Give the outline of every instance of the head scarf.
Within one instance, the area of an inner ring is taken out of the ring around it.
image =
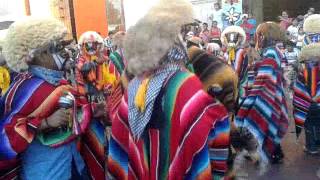
[[[172,48],[170,48],[167,54],[162,62],[162,66],[153,72],[151,76],[145,78],[137,77],[132,80],[129,85],[128,92],[129,118],[129,122],[130,128],[134,138],[136,139],[140,138],[150,120],[153,113],[154,107],[155,102],[161,90],[165,85],[166,80],[172,76],[176,72],[183,69],[179,63],[186,62],[188,57],[185,49],[181,43],[177,42]]]

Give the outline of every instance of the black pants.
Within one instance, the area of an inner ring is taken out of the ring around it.
[[[305,124],[306,145],[306,148],[311,151],[317,151],[320,146],[320,107],[318,107],[316,103],[314,103],[310,106],[309,111]]]
[[[86,167],[81,171],[83,172],[78,172],[78,170],[77,169],[74,161],[72,161],[72,175],[71,180],[91,180],[88,170]]]

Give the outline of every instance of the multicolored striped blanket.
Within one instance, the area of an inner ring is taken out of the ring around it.
[[[212,174],[218,176],[223,176],[227,169],[226,161],[228,156],[229,138],[229,134],[230,126],[227,113],[223,105],[216,101],[210,96],[203,91],[201,83],[196,76],[187,72],[182,72],[178,71],[168,81],[157,98],[157,102],[150,122],[140,138],[134,140],[130,131],[130,127],[128,121],[128,98],[126,94],[123,98],[119,108],[117,114],[113,120],[112,133],[110,141],[108,163],[109,175],[116,179],[137,179],[141,180],[156,179],[212,179]]]
[[[119,73],[122,74],[125,68],[125,64],[124,59],[122,54],[122,50],[120,53],[116,51],[115,51],[111,53],[109,57],[112,62],[115,66]]]
[[[44,81],[29,74],[20,74],[15,80],[5,95],[0,99],[0,128],[1,132],[0,139],[0,169],[1,175],[5,175],[7,177],[14,177],[14,173],[16,176],[16,172],[11,169],[19,166],[18,155],[26,150],[29,144],[38,136],[37,129],[40,125],[43,119],[51,115],[59,106],[59,99],[66,91],[73,92],[71,86],[63,85],[56,87]],[[53,146],[60,146],[73,140],[77,137],[71,134],[68,138],[51,145]],[[89,118],[86,116],[86,120],[81,123],[78,130],[85,131]],[[88,105],[82,106],[89,112],[88,116],[91,116],[91,107]],[[86,115],[86,112],[82,113]]]
[[[296,128],[297,137],[299,137],[309,112],[309,108],[313,102],[319,104],[320,102],[320,89],[319,85],[320,77],[320,66],[319,62],[314,62],[310,61],[312,62],[307,62],[303,64],[303,68],[301,72],[299,74],[296,82],[294,86],[294,96],[293,100],[294,110],[294,117]]]
[[[108,86],[110,93],[105,97],[107,106],[106,112],[108,113],[108,123],[103,122],[105,120],[93,118],[88,129],[84,134],[82,138],[81,149],[81,153],[86,163],[92,179],[96,179],[98,180],[102,179],[106,179],[107,163],[108,150],[109,142],[109,129],[111,129],[106,126],[110,126],[112,120],[117,115],[116,113],[121,101],[123,94],[123,90],[122,85],[120,81],[120,76],[124,69],[124,64],[121,57],[118,53],[115,52],[110,55],[110,61],[108,61],[108,67],[111,74],[115,76],[115,81],[112,86]]]
[[[264,50],[263,55],[263,61],[255,63],[255,76],[253,80],[252,86],[247,95],[241,104],[235,122],[238,127],[246,127],[255,137],[258,140],[259,144],[258,150],[262,158],[266,162],[268,162],[274,152],[277,145],[279,145],[287,130],[288,126],[288,114],[285,95],[284,94],[283,76],[281,66],[281,54],[275,48],[271,47]]]

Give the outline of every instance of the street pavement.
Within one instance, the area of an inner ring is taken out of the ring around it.
[[[291,115],[290,126],[288,132],[283,141],[282,146],[285,156],[283,164],[271,165],[266,173],[262,176],[256,175],[252,169],[248,167],[249,171],[249,177],[244,179],[253,180],[320,180],[320,155],[316,156],[309,155],[303,152],[303,148],[305,140],[303,132],[297,141],[296,137],[294,123]]]

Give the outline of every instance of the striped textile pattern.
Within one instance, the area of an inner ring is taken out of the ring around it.
[[[241,48],[236,50],[236,55],[234,61],[232,61],[233,63],[231,65],[234,69],[238,75],[240,81],[241,81],[245,74],[247,69],[248,63],[248,59],[246,55],[246,51],[243,49]],[[228,55],[226,52],[225,57],[225,59],[228,59]]]
[[[202,90],[201,82],[193,75],[187,72],[178,72],[169,80],[157,99],[161,99],[161,103],[156,103],[154,112],[151,119],[143,133],[139,139],[134,139],[128,122],[127,95],[123,98],[119,108],[117,116],[113,120],[112,132],[109,149],[108,168],[111,177],[115,179],[137,179],[141,180],[156,179],[212,179],[212,172],[219,172],[223,173],[226,169],[224,161],[227,154],[225,150],[228,146],[229,140],[228,133],[229,127],[226,109],[219,102],[215,101]],[[216,169],[212,169],[211,163]]]
[[[247,81],[243,84],[243,90],[242,88],[243,92],[242,97],[239,98],[239,104],[242,104],[243,100],[244,102],[245,97],[247,97],[250,90],[253,86],[256,73],[254,69],[254,65],[251,65],[248,69],[247,77]]]
[[[320,83],[319,85],[320,77],[320,63],[316,62],[309,61],[309,62],[304,63],[303,70],[299,73],[297,81],[294,86],[294,95],[293,99],[294,111],[294,117],[296,128],[297,137],[299,136],[304,126],[305,121],[309,112],[309,109],[312,103],[320,103]]]
[[[0,130],[3,132],[0,137],[0,172],[5,171],[11,172],[7,176],[18,174],[17,171],[20,164],[18,157],[18,155],[26,150],[35,137],[39,139],[39,134],[36,134],[36,130],[40,125],[42,120],[52,114],[59,106],[59,98],[67,91],[74,92],[71,86],[66,85],[54,86],[39,78],[37,78],[29,74],[20,74],[15,80],[5,95],[6,96],[1,97],[0,104],[0,108],[4,110],[0,115]],[[82,111],[82,116],[78,118],[79,122],[78,126],[82,133],[87,129],[88,121],[91,114],[91,108],[86,101],[81,102],[81,100],[76,103],[85,103],[81,105]],[[54,144],[50,144],[51,147],[55,147],[63,145],[73,140],[77,137],[76,134],[71,134],[70,136]]]
[[[111,53],[109,57],[112,62],[115,66],[117,70],[121,75],[124,70],[125,66],[125,65],[123,61],[123,59],[121,55],[116,51],[115,51]]]
[[[29,74],[19,74],[16,78],[5,95],[1,97],[0,104],[2,110],[4,110],[0,115],[0,128],[2,133],[0,137],[0,170],[1,174],[0,179],[13,179],[18,176],[19,172],[20,163],[17,155],[25,150],[30,142],[35,138],[35,129],[40,126],[42,119],[52,113],[58,102],[49,105],[49,101],[54,101],[55,98],[51,99],[49,97],[55,89],[55,87],[38,78],[33,77]],[[48,105],[52,108],[42,112],[38,107],[43,106],[41,107]],[[28,117],[29,114],[34,114],[34,117]]]
[[[107,138],[105,134],[105,127],[103,123],[102,123],[97,119],[92,119],[88,131],[84,133],[81,143],[81,149],[80,151],[82,156],[85,161],[92,178],[95,179],[105,179],[106,163],[107,152],[108,144]]]
[[[90,125],[88,129],[84,134],[82,138],[81,153],[86,163],[92,179],[106,179],[106,171],[108,163],[108,148],[109,144],[107,134],[107,124],[101,119],[91,119]],[[123,95],[123,90],[120,81],[120,77],[122,70],[123,72],[124,65],[121,59],[117,59],[120,57],[115,56],[116,60],[110,57],[110,61],[108,63],[109,72],[116,77],[115,81],[112,85],[108,85],[104,88],[109,88],[110,93],[105,98],[107,102],[107,107],[106,112],[108,112],[108,119],[112,124],[111,119],[116,118],[118,106],[119,106]]]
[[[230,122],[228,117],[225,117],[219,121],[215,124],[215,128],[210,132],[209,138],[210,158],[212,170],[212,175],[224,176],[228,170],[227,161],[229,157],[230,136]]]
[[[11,159],[16,157],[18,153],[22,152],[32,140],[34,137],[33,131],[18,132],[14,130],[16,125],[20,124],[24,121],[23,125],[28,126],[25,120],[23,120],[20,114],[22,113],[25,114],[25,113],[29,114],[37,108],[31,105],[35,104],[40,105],[39,99],[44,96],[38,96],[39,100],[35,102],[36,95],[40,94],[39,93],[39,88],[43,88],[47,91],[52,92],[53,88],[48,87],[43,87],[47,85],[43,80],[36,78],[31,78],[31,76],[23,76],[15,82],[8,91],[5,96],[2,97],[4,102],[4,107],[5,111],[0,121],[0,128],[4,133],[0,137],[1,138],[0,151],[1,152],[0,157],[1,160]],[[28,121],[29,123],[37,120],[38,125],[38,118],[33,119]],[[28,134],[28,137],[23,135]],[[25,91],[26,88],[29,91]],[[45,99],[43,97],[42,101]],[[48,93],[46,97],[49,95]]]
[[[248,58],[246,54],[246,51],[243,49],[238,49],[236,53],[236,58],[234,64],[234,68],[236,72],[238,75],[240,83],[241,85],[241,82],[245,76],[246,72],[247,72],[248,64]]]
[[[240,99],[243,98],[245,91],[245,89],[244,88],[247,82],[247,75],[249,60],[247,54],[246,56],[247,51],[241,48],[236,50],[236,54],[235,59],[232,64],[231,64],[237,74],[239,79],[238,83],[239,95],[238,95]],[[228,57],[228,53],[224,56]]]
[[[112,127],[110,140],[109,144],[108,165],[108,175],[111,179],[124,180],[128,179],[129,163],[129,135],[128,110],[128,103],[127,105],[128,98],[127,94],[124,94],[116,114],[112,120]]]
[[[240,107],[235,122],[236,126],[241,127],[246,127],[256,138],[259,144],[258,150],[262,158],[266,162],[268,162],[274,152],[276,145],[280,144],[281,140],[287,131],[288,125],[288,117],[286,101],[284,93],[284,89],[281,65],[281,60],[276,49],[274,48],[266,48],[263,54],[264,56],[262,61],[255,64],[255,69],[256,75],[254,79],[252,88],[248,92],[248,93]]]

